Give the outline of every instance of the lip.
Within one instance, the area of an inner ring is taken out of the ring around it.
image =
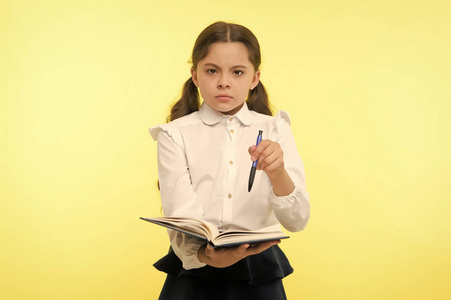
[[[232,99],[232,96],[225,94],[221,94],[214,97],[218,99],[220,100],[223,100],[224,101]]]

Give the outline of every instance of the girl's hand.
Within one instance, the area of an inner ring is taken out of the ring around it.
[[[283,152],[281,148],[279,143],[271,141],[266,139],[261,141],[258,146],[253,145],[249,149],[249,153],[251,156],[251,160],[254,161],[258,159],[257,170],[262,170],[271,178],[279,175],[283,172],[284,168]]]
[[[249,149],[249,153],[253,162],[258,159],[257,170],[262,170],[267,174],[273,186],[274,193],[278,196],[285,196],[290,194],[294,189],[294,185],[284,166],[283,151],[279,143],[267,139],[261,141],[258,146],[253,145]]]
[[[275,241],[271,241],[258,244],[254,246],[250,246],[249,244],[244,244],[236,247],[228,248],[213,248],[210,244],[204,245],[199,249],[198,253],[198,257],[200,261],[209,265],[213,267],[220,268],[224,268],[232,265],[236,263],[242,259],[248,256],[258,254],[262,252],[275,245],[280,243],[280,239]]]

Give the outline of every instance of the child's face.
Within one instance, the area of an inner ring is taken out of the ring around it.
[[[248,94],[249,90],[254,88],[258,84],[260,76],[260,71],[256,71],[249,60],[249,54],[248,50],[244,44],[239,42],[220,42],[210,45],[208,55],[199,62],[196,69],[192,68],[191,72],[193,81],[199,88],[203,99],[213,109],[227,115],[232,115],[239,111],[243,104]]]

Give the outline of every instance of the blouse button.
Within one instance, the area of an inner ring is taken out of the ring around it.
[[[230,227],[230,225],[226,225],[225,228],[225,229],[229,229]]]
[[[232,130],[230,130],[231,133],[235,133],[234,132],[233,128]]]
[[[228,195],[229,200],[230,199],[232,198],[232,194],[230,192]]]
[[[233,165],[233,161],[229,161],[229,164],[232,165]]]
[[[233,119],[233,117],[231,117],[230,116],[229,121],[232,121]]]

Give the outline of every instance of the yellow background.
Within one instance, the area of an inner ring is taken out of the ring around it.
[[[288,111],[292,118],[292,126],[305,164],[312,209],[309,227],[282,244],[296,271],[285,280],[288,299],[451,299],[451,220],[450,209],[451,191],[450,102],[451,4],[447,1],[199,1],[90,0],[80,1],[0,1],[0,9],[0,242],[0,299],[156,299],[164,279],[151,265],[168,251],[166,232],[137,218],[160,215],[160,204],[157,191],[156,146],[147,131],[148,127],[163,122],[189,73],[188,59],[196,37],[204,27],[217,20],[242,23],[251,29],[260,40],[263,55],[262,82],[266,85],[275,108]]]

